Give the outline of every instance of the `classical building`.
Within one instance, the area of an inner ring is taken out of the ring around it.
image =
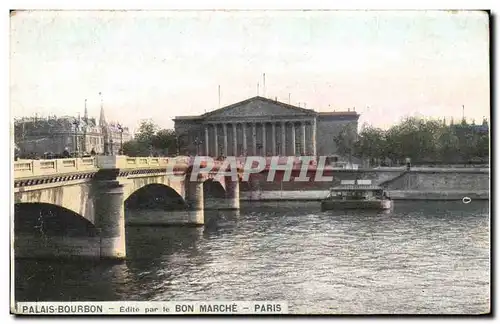
[[[355,111],[335,112],[317,112],[311,109],[301,108],[274,100],[258,96],[197,116],[177,116],[174,120],[175,128],[182,154],[217,156],[248,156],[252,155],[267,156],[325,155],[329,156],[336,155],[336,147],[334,139],[345,125],[353,125],[352,129],[357,130],[359,116]]]
[[[101,111],[99,123],[93,118],[88,117],[87,109],[85,107],[84,117],[73,117],[69,116],[59,117],[54,116],[45,118],[39,118],[35,117],[15,119],[14,124],[14,135],[15,143],[19,149],[21,156],[32,155],[32,154],[40,156],[46,153],[61,154],[66,148],[71,152],[77,152],[80,154],[89,154],[93,151],[97,154],[119,154],[121,141],[126,142],[132,138],[127,127],[122,127],[116,123],[107,123],[104,114],[104,109],[101,105]]]

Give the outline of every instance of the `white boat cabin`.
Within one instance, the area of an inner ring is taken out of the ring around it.
[[[330,193],[328,199],[343,200],[364,200],[383,199],[387,198],[385,194],[384,189],[378,186],[371,184],[371,180],[342,180],[340,186],[334,187],[330,189]]]

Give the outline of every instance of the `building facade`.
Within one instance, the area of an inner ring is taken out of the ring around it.
[[[101,116],[98,124],[95,118],[89,118],[86,110],[83,118],[70,116],[58,117],[54,116],[45,118],[21,118],[14,121],[14,137],[15,143],[19,149],[20,156],[31,156],[29,155],[41,156],[46,153],[50,153],[60,155],[66,148],[69,152],[81,155],[89,154],[93,151],[97,154],[115,155],[119,153],[121,141],[125,142],[131,139],[128,127],[122,127],[115,123],[107,123],[104,117],[104,110],[101,106]]]
[[[275,156],[322,155],[331,156],[336,154],[335,138],[344,126],[351,125],[357,130],[359,116],[355,111],[339,112],[317,112],[313,110],[298,107],[270,99],[257,96],[198,116],[179,116],[174,119],[175,128],[182,154],[214,156]]]

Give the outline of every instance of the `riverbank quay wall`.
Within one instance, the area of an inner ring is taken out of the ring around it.
[[[382,186],[393,200],[460,200],[464,197],[485,200],[489,199],[490,175],[489,168],[412,168],[408,171],[404,168],[350,169],[331,169],[326,168],[322,170],[309,170],[304,174],[308,181],[299,178],[301,170],[297,169],[292,170],[287,181],[286,171],[277,170],[275,175],[268,182],[269,170],[265,170],[259,173],[251,174],[248,180],[240,185],[240,198],[244,201],[289,200],[321,200],[327,196],[330,188],[340,184],[342,180],[371,180],[372,184]],[[323,181],[329,177],[328,181]]]

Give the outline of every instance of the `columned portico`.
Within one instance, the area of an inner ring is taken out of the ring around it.
[[[316,154],[316,123],[315,119],[306,120],[290,119],[284,119],[280,120],[266,120],[248,123],[242,121],[240,129],[237,122],[212,122],[204,125],[205,141],[205,154],[216,157],[220,154],[227,156],[231,154],[235,156],[242,155],[261,155],[266,156],[269,152],[273,155],[297,155]],[[276,137],[277,135],[276,130],[277,124],[280,128],[281,134],[280,133],[281,140],[277,142]],[[219,145],[219,128],[222,128],[222,145]],[[250,124],[251,139],[248,138],[248,133],[247,124]],[[268,133],[267,129],[270,125],[271,138],[268,143]],[[258,124],[262,126],[262,131],[257,132]],[[229,137],[231,137],[232,149],[229,144]],[[243,143],[238,143],[240,137]],[[241,145],[241,152],[239,152],[239,144]],[[212,127],[213,131],[208,130]],[[290,124],[290,130],[287,129]],[[241,129],[241,137],[239,135]]]
[[[247,149],[247,139],[246,132],[247,134],[246,127],[246,123],[242,123],[243,142],[243,155],[247,155],[248,154]]]
[[[253,152],[251,152],[255,155],[257,155],[257,144],[256,127],[256,123],[252,123],[252,136]]]
[[[317,155],[316,144],[316,120],[315,118],[312,122],[312,140],[311,138],[313,152],[312,153],[313,156],[315,156]]]
[[[301,150],[300,154],[302,155],[306,155],[306,124],[305,122],[301,122],[301,145]]]
[[[226,156],[228,155],[228,145],[227,130],[227,126],[224,122],[223,127],[223,132],[224,140],[223,138],[224,144],[223,151],[223,155]]]
[[[238,155],[238,151],[237,150],[238,146],[237,142],[238,144],[237,138],[238,140],[237,131],[237,125],[236,123],[232,123],[233,135],[233,155],[236,156]]]
[[[215,140],[214,146],[214,150],[215,154],[214,154],[216,157],[219,156],[218,137],[218,129],[217,124],[213,124],[214,134],[214,142]]]
[[[276,156],[276,124],[274,123],[272,123],[272,145],[272,155],[275,156]]]
[[[281,156],[285,156],[286,154],[286,123],[287,122],[283,121],[281,123],[281,150],[280,154]]]
[[[205,134],[205,155],[209,156],[208,155],[210,154],[209,147],[209,135],[208,126],[206,125],[204,126]]]
[[[304,155],[338,155],[334,140],[338,133],[345,125],[350,124],[357,126],[359,116],[355,111],[339,112],[321,112],[294,106],[281,102],[261,97],[255,97],[197,116],[183,116],[174,118],[176,132],[181,140],[180,142],[191,146],[186,150],[193,154],[199,154],[198,147],[194,148],[191,144],[195,138],[205,138],[204,153],[209,156],[216,157],[220,155],[226,156],[273,155],[289,156]]]
[[[267,156],[266,145],[266,122],[263,122],[262,125],[262,155]]]

